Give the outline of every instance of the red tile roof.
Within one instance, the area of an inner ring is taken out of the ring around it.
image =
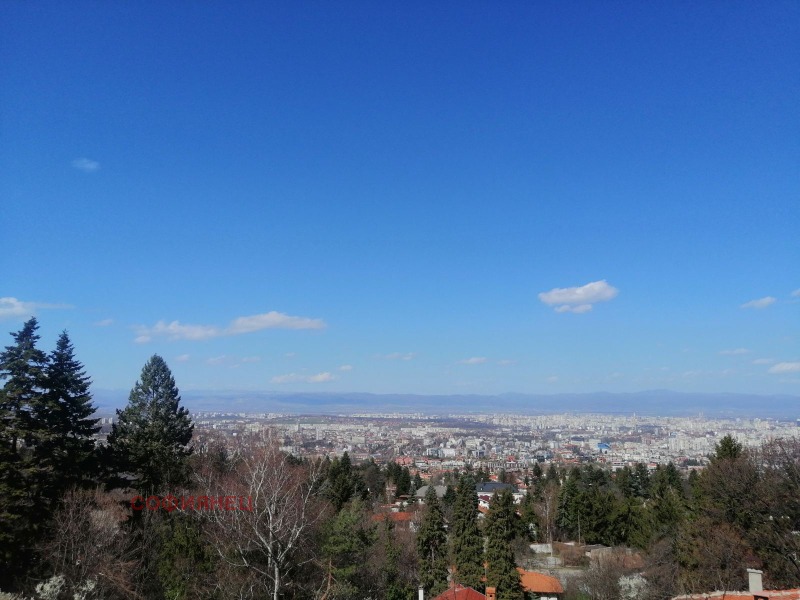
[[[470,587],[467,587],[458,584],[432,599],[433,600],[486,600],[486,596]]]
[[[559,580],[555,578],[541,573],[530,571],[526,571],[520,568],[516,568],[520,574],[521,584],[527,592],[536,593],[563,593],[564,590]]]

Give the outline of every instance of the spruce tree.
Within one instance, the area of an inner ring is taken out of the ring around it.
[[[453,562],[455,566],[455,580],[463,585],[479,590],[483,587],[482,579],[484,575],[483,556],[483,538],[478,527],[478,500],[475,483],[470,475],[462,475],[458,485],[450,530],[450,545]]]
[[[39,505],[41,490],[53,476],[37,462],[33,450],[43,429],[35,417],[44,393],[44,374],[47,363],[47,355],[36,346],[39,339],[37,319],[30,318],[19,332],[11,334],[15,342],[0,353],[0,381],[5,381],[0,393],[0,585],[8,585],[19,567],[29,562],[31,550],[41,526],[49,517]]]
[[[191,440],[193,428],[187,409],[180,406],[180,395],[171,372],[163,358],[154,354],[144,366],[140,378],[131,391],[128,404],[125,409],[117,411],[118,422],[114,423],[108,441],[114,467],[137,476],[136,484],[140,491],[147,493],[166,491],[166,486],[184,483],[186,475],[186,461],[192,450],[187,446]]]
[[[45,388],[43,399],[34,413],[44,432],[35,450],[42,463],[58,474],[58,479],[51,492],[53,500],[59,498],[66,489],[89,482],[95,473],[95,445],[93,437],[99,430],[98,419],[91,418],[95,410],[89,390],[90,379],[85,373],[83,365],[75,358],[73,346],[66,331],[60,335],[55,349],[50,355],[44,376]]]
[[[424,589],[427,596],[436,596],[447,588],[447,539],[442,511],[437,498],[434,486],[429,486],[425,498],[426,508],[417,534],[416,543],[419,562],[419,574],[420,584]]]
[[[0,380],[6,380],[0,395],[0,421],[2,441],[13,455],[18,455],[21,443],[30,446],[35,443],[35,439],[41,428],[35,421],[36,408],[41,404],[44,390],[44,383],[47,355],[36,346],[40,336],[36,333],[38,326],[37,318],[33,317],[27,321],[19,332],[12,334],[15,344],[6,347],[4,352],[0,355]]]
[[[524,596],[524,591],[521,585],[511,544],[515,536],[515,529],[514,522],[515,512],[512,495],[507,489],[502,492],[494,495],[486,520],[487,543],[485,556],[487,564],[486,585],[495,587],[497,592],[497,600],[522,600]]]

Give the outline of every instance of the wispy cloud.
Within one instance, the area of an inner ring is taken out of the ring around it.
[[[412,360],[416,357],[416,353],[412,352],[404,353],[396,352],[388,354],[382,356],[382,358],[389,360],[399,360],[408,361]]]
[[[538,297],[543,303],[554,307],[555,312],[562,313],[568,312],[580,314],[591,311],[594,304],[611,300],[618,295],[619,290],[609,284],[604,279],[580,286],[565,288],[555,288],[547,292],[538,293]]]
[[[749,301],[739,306],[744,309],[763,309],[768,307],[776,302],[776,298],[771,296],[767,296],[765,297]]]
[[[243,357],[241,360],[242,363],[256,363],[261,361],[261,357],[259,356],[250,356],[246,357]]]
[[[73,168],[80,170],[87,173],[92,173],[96,171],[100,168],[100,164],[96,161],[85,157],[81,157],[76,159],[72,161]]]
[[[270,382],[274,384],[307,383],[323,383],[332,381],[337,378],[330,372],[323,372],[313,375],[307,375],[295,373],[291,373],[282,375],[278,375],[271,378]]]
[[[332,381],[336,378],[332,373],[328,372],[323,372],[313,375],[308,378],[308,382],[313,383],[322,383]]]
[[[549,383],[555,383],[559,381],[559,377],[554,375],[547,377],[546,380]]]
[[[743,348],[733,349],[723,350],[718,353],[721,355],[740,355],[749,354],[750,350]]]
[[[220,356],[208,358],[205,362],[210,365],[217,365],[222,364],[228,361],[228,357],[224,355],[220,355]]]
[[[459,364],[470,365],[474,365],[486,363],[488,361],[488,357],[472,357],[459,361]]]
[[[353,366],[349,364],[343,364],[345,365],[341,365],[338,369],[341,371],[351,371],[353,370]]]
[[[791,294],[792,297],[800,297],[800,289],[795,289]]]
[[[0,297],[0,319],[26,318],[35,315],[38,309],[66,309],[73,307],[65,304],[57,304],[26,301],[21,301],[14,297]]]
[[[292,316],[275,311],[262,314],[235,318],[228,326],[223,328],[211,325],[203,325],[183,324],[176,320],[171,322],[159,321],[152,327],[142,326],[134,327],[138,336],[134,339],[138,343],[146,343],[157,337],[163,337],[169,340],[191,340],[195,341],[227,336],[232,336],[255,332],[266,329],[321,329],[327,326],[322,319]]]
[[[93,323],[94,327],[107,327],[113,324],[114,323],[113,319],[109,318],[101,320],[100,320]]]
[[[779,374],[800,372],[800,361],[796,362],[784,362],[778,363],[771,367],[767,372],[774,374]]]
[[[509,366],[517,364],[517,361],[512,359],[502,359],[497,361],[497,364],[503,366]]]
[[[191,359],[189,354],[182,354],[178,356],[174,359],[178,362],[187,362]]]
[[[757,365],[762,365],[771,364],[776,361],[775,360],[771,358],[760,358],[752,361],[752,364]]]

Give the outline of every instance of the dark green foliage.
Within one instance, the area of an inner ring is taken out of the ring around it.
[[[407,467],[403,467],[400,472],[398,478],[397,476],[396,485],[395,498],[402,496],[408,496],[411,492],[411,485],[412,483],[409,469]]]
[[[362,471],[353,467],[348,452],[344,451],[341,459],[337,458],[330,462],[324,487],[324,495],[330,502],[338,513],[346,503],[352,499],[366,500],[372,492],[365,482]],[[382,478],[373,480],[372,486],[379,486]],[[372,476],[377,477],[373,470]]]
[[[426,507],[417,533],[416,544],[419,563],[419,581],[427,596],[436,596],[447,588],[447,557],[448,553],[446,532],[444,528],[444,518],[435,491],[434,486],[430,486],[425,497]]]
[[[52,502],[61,497],[66,490],[72,487],[81,487],[91,484],[97,470],[95,447],[93,436],[99,431],[98,419],[91,418],[95,410],[89,390],[90,379],[85,373],[83,366],[74,356],[74,349],[66,332],[61,333],[56,348],[50,355],[48,364],[45,370],[45,381],[46,391],[35,412],[36,418],[42,426],[43,431],[36,449],[36,455],[41,464],[58,474],[48,495]]]
[[[372,458],[362,466],[361,473],[361,478],[363,481],[369,497],[372,501],[385,500],[385,492],[386,480],[384,474]]]
[[[541,530],[538,516],[535,509],[537,499],[540,498],[540,494],[535,493],[534,489],[530,489],[523,499],[520,508],[521,527],[525,537],[529,542],[538,540]]]
[[[210,584],[214,566],[214,554],[203,538],[200,522],[187,514],[173,513],[160,520],[157,537],[158,543],[158,561],[156,568],[165,599],[188,600],[199,597],[206,586]]]
[[[732,460],[739,458],[743,452],[743,448],[742,444],[738,442],[729,434],[721,439],[719,443],[715,447],[715,453],[713,458],[717,460],[723,460],[727,459]]]
[[[0,393],[0,584],[7,585],[21,565],[30,564],[32,547],[40,533],[42,525],[49,519],[48,506],[41,506],[42,492],[52,486],[54,472],[38,462],[33,450],[44,432],[42,424],[36,419],[45,391],[46,354],[37,348],[38,324],[35,318],[30,318],[20,331],[11,335],[15,341],[0,354],[0,379],[5,381]]]
[[[484,587],[481,580],[484,575],[483,556],[483,538],[478,527],[478,499],[474,480],[468,475],[463,475],[460,480],[456,494],[452,521],[450,525],[450,544],[452,561],[455,566],[454,578],[457,582],[480,591]]]
[[[560,479],[554,463],[551,462],[547,470],[545,478],[547,484],[552,483],[557,485],[560,484]]]
[[[523,590],[520,584],[520,577],[516,567],[512,546],[512,542],[518,530],[512,494],[507,490],[503,490],[500,494],[496,493],[493,498],[487,515],[485,528],[487,537],[485,559],[487,564],[486,579],[486,586],[492,586],[496,588],[498,600],[523,600]]]
[[[125,409],[117,411],[118,421],[113,424],[108,440],[114,466],[118,469],[135,475],[137,488],[145,493],[167,491],[170,485],[179,485],[187,480],[187,457],[192,453],[188,445],[192,437],[193,426],[187,410],[180,406],[180,396],[173,377],[165,361],[159,355],[153,355],[144,366],[139,380],[131,391],[128,404]]]
[[[411,600],[416,597],[417,588],[414,582],[404,578],[402,563],[404,559],[404,550],[397,538],[395,527],[389,519],[384,519],[382,524],[376,531],[376,541],[373,546],[375,550],[372,554],[372,575],[373,579],[371,588],[375,592],[369,596],[386,600]]]
[[[369,585],[365,578],[365,567],[368,554],[375,540],[375,527],[370,525],[363,504],[359,501],[354,501],[346,506],[327,523],[324,529],[322,549],[325,563],[333,585],[332,590],[333,597],[341,599],[360,597],[360,591]]]

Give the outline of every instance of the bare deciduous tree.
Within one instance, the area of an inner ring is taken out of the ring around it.
[[[133,575],[138,563],[129,552],[129,544],[122,525],[129,517],[120,504],[120,499],[99,490],[71,490],[65,495],[61,507],[54,516],[52,534],[41,551],[55,575],[64,576],[64,593],[83,590],[86,597],[109,598],[138,598],[133,581]]]
[[[266,594],[276,600],[282,596],[291,595],[292,589],[302,585],[290,576],[314,559],[310,542],[315,528],[326,511],[326,507],[313,493],[317,479],[321,476],[319,464],[298,463],[279,449],[279,442],[270,430],[261,435],[250,439],[231,455],[231,469],[228,473],[208,472],[199,477],[210,494],[216,493],[229,496],[249,497],[252,510],[217,510],[204,513],[210,521],[209,532],[216,551],[226,565],[228,573],[235,576],[238,597],[249,598]]]

